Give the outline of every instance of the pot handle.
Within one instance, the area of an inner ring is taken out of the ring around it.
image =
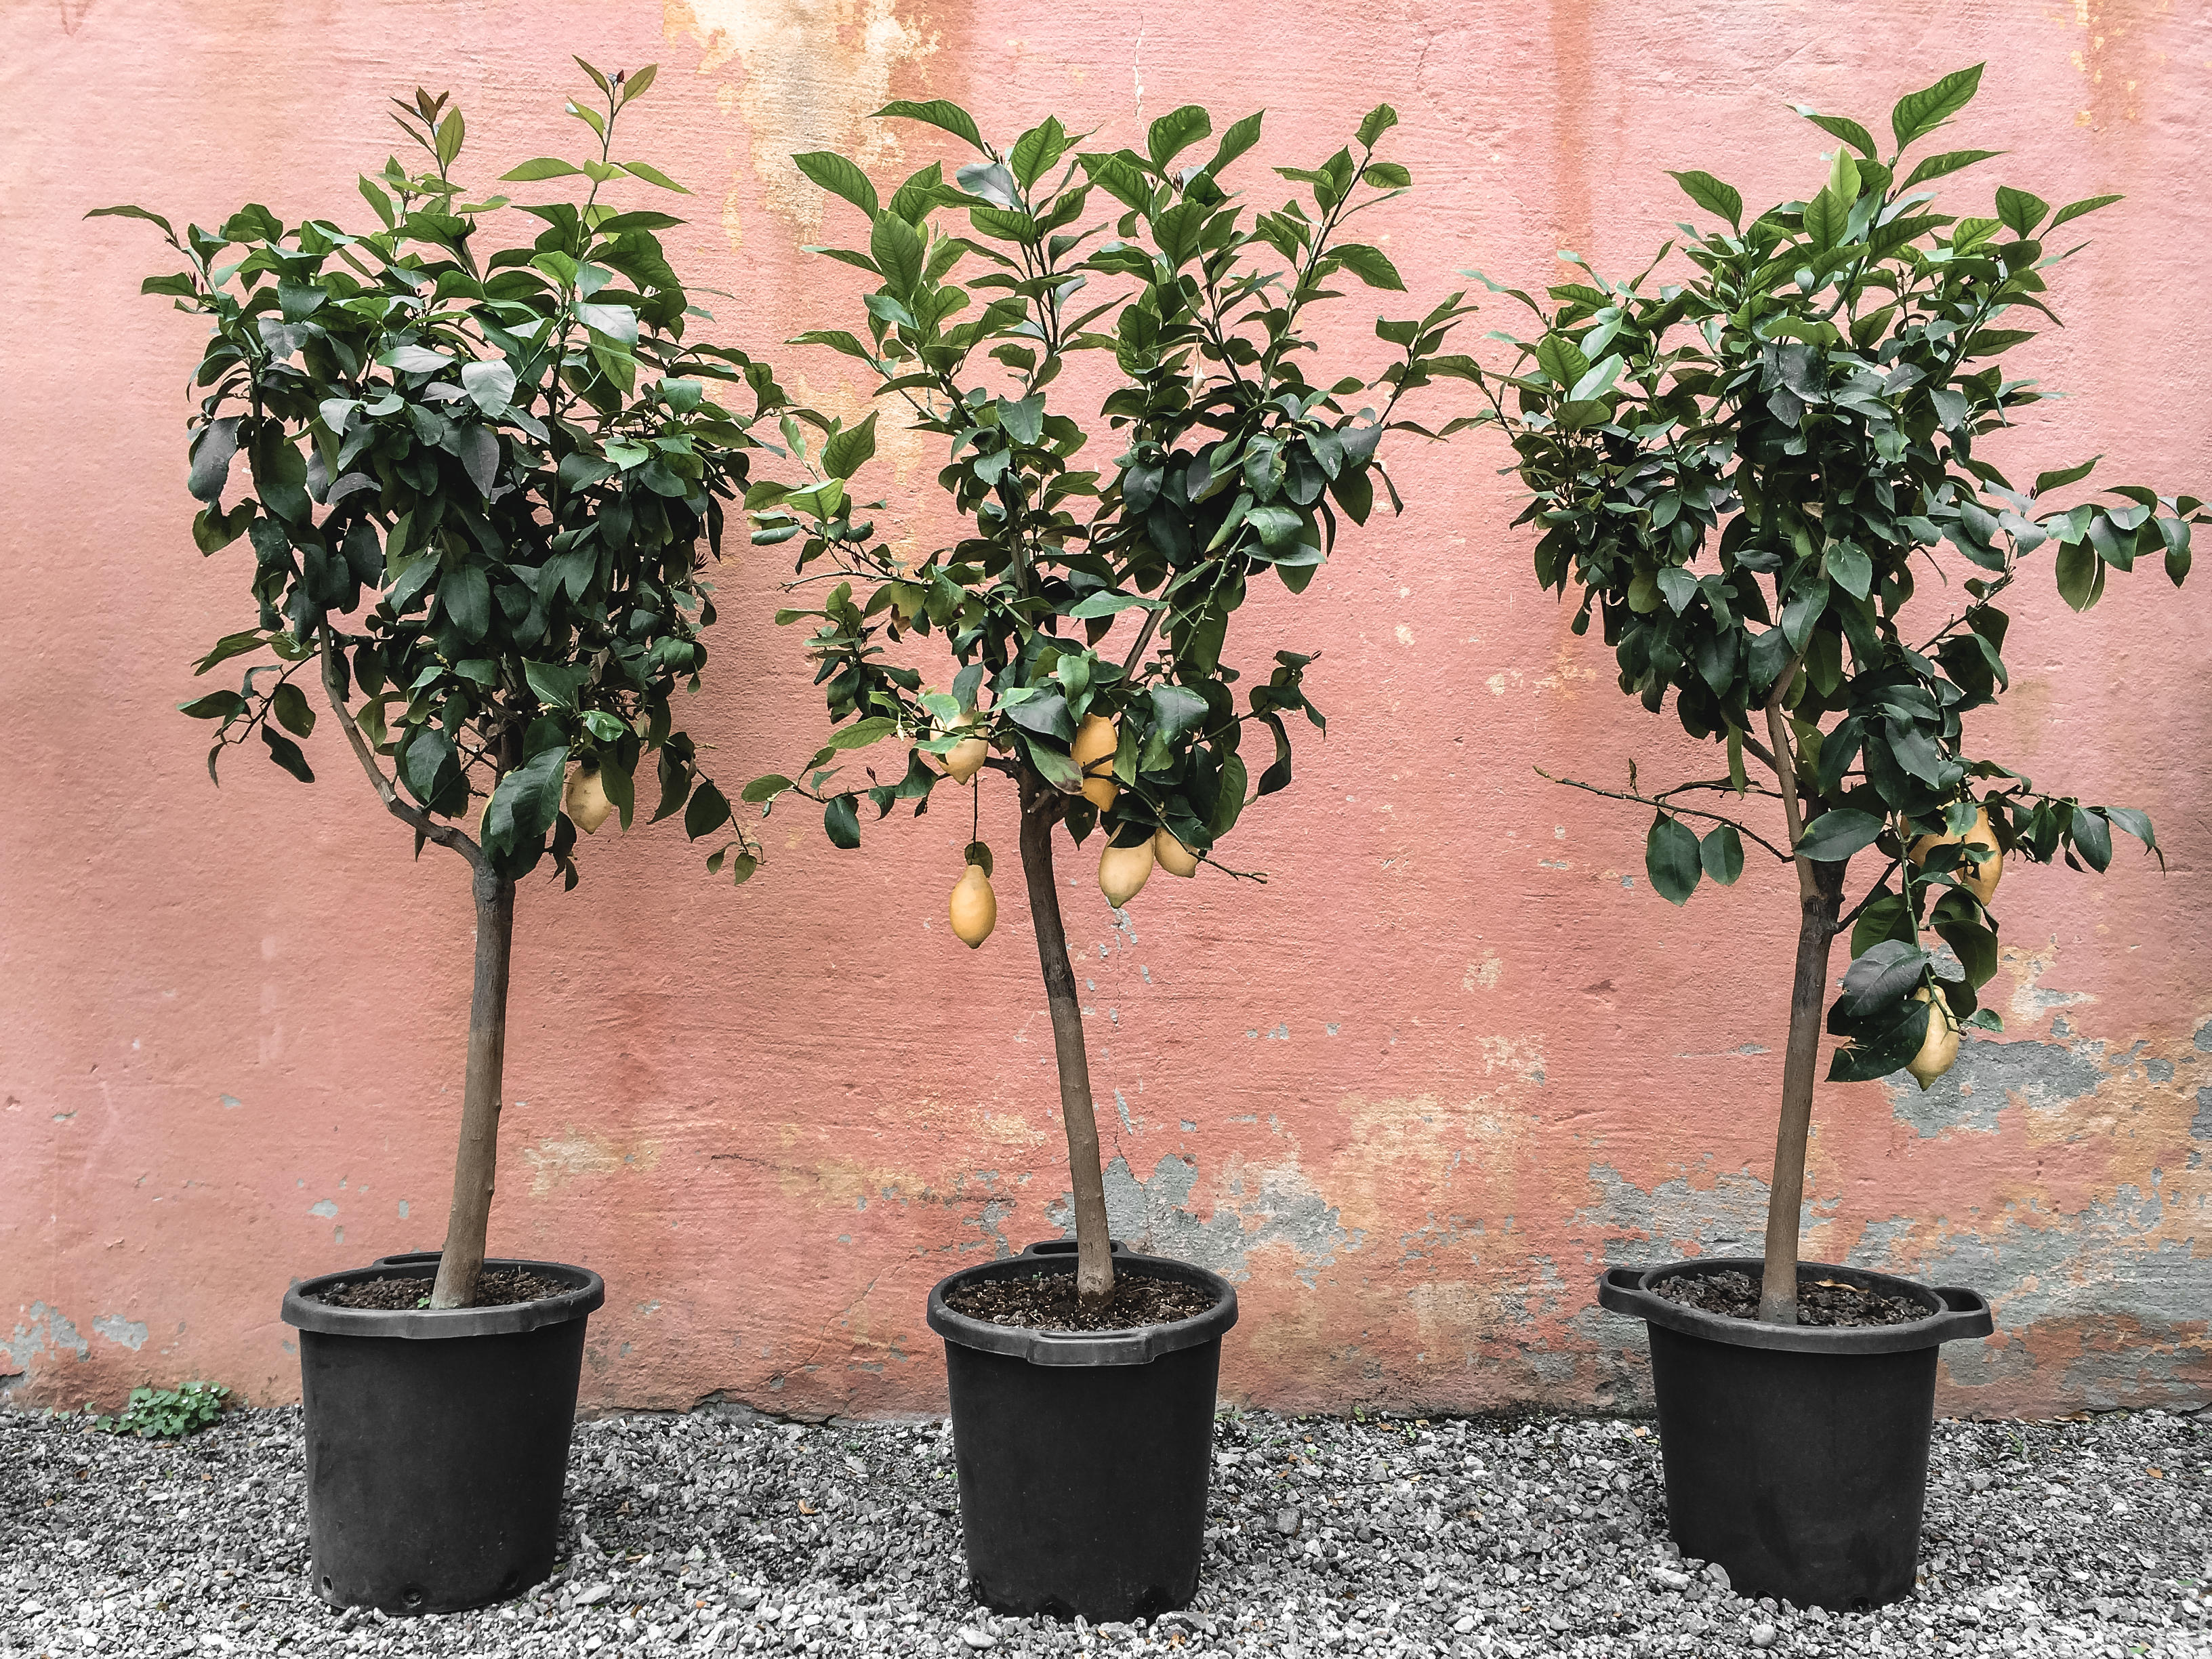
[[[1645,1304],[1656,1299],[1638,1283],[1646,1270],[1642,1268],[1617,1267],[1607,1269],[1598,1277],[1598,1299],[1601,1305],[1612,1311],[1634,1317],[1645,1317]]]
[[[1036,1241],[1019,1253],[1024,1256],[1050,1256],[1073,1255],[1078,1250],[1078,1241],[1067,1237]],[[1119,1257],[1127,1254],[1127,1246],[1120,1239],[1113,1239],[1109,1241],[1111,1256]]]
[[[1935,1291],[1946,1305],[1947,1312],[1938,1328],[1942,1341],[1973,1337],[1985,1337],[1992,1334],[1995,1323],[1987,1297],[1970,1288],[1936,1286]]]

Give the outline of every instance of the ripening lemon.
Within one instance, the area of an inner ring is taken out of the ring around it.
[[[562,809],[580,832],[593,835],[614,810],[605,792],[599,770],[579,768],[569,775],[564,790]]]
[[[1947,1002],[1941,997],[1934,999],[1923,1045],[1906,1067],[1924,1091],[1954,1066],[1960,1049],[1960,1030]],[[1929,1001],[1929,992],[1924,988],[1914,993],[1916,1000]]]
[[[1157,863],[1171,875],[1186,878],[1194,876],[1200,859],[1164,826],[1157,830],[1152,842]]]
[[[1119,786],[1111,775],[1112,762],[1118,748],[1118,732],[1115,721],[1095,714],[1085,717],[1072,745],[1071,756],[1083,776],[1083,796],[1103,811],[1111,807],[1118,796]]]
[[[1978,867],[1970,860],[1963,860],[1951,873],[1955,880],[1986,907],[1990,903],[2002,875],[2003,861],[1986,808],[1978,810],[1975,821],[1963,836],[1948,833],[1923,836],[1912,845],[1910,856],[1916,866],[1923,866],[1934,848],[1942,846],[1960,844],[1988,850]]]
[[[981,865],[970,863],[951,894],[949,909],[951,927],[957,937],[972,949],[980,947],[994,929],[997,910],[994,891]]]
[[[962,740],[942,757],[946,775],[956,783],[966,785],[981,768],[988,756],[988,744],[981,736]],[[961,729],[976,725],[980,717],[976,712],[970,711],[957,717],[948,729]]]
[[[1131,847],[1116,847],[1109,843],[1102,853],[1099,867],[1099,883],[1103,893],[1115,908],[1122,908],[1139,893],[1152,872],[1156,861],[1154,845],[1149,839]]]

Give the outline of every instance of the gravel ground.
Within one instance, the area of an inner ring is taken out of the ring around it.
[[[1089,1627],[990,1617],[963,1594],[948,1430],[942,1425],[803,1426],[715,1414],[619,1418],[578,1425],[561,1571],[532,1595],[496,1610],[410,1620],[330,1613],[307,1594],[297,1410],[245,1410],[180,1445],[111,1438],[76,1418],[0,1413],[0,1657],[299,1653],[480,1656],[797,1653],[866,1656],[1085,1653],[1554,1655],[2212,1655],[2212,1418],[2141,1413],[2057,1423],[1939,1423],[1918,1594],[1873,1615],[1836,1616],[1746,1601],[1666,1543],[1656,1437],[1646,1424],[1606,1419],[1353,1420],[1228,1413],[1219,1420],[1206,1570],[1194,1607],[1144,1626]]]

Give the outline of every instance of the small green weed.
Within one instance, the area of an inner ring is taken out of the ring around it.
[[[112,1434],[132,1434],[148,1439],[182,1439],[218,1422],[230,1391],[223,1386],[204,1382],[188,1382],[175,1389],[158,1390],[144,1386],[133,1389],[125,1410],[112,1416],[100,1415],[94,1426]]]

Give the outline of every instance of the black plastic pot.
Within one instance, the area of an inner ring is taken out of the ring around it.
[[[455,1612],[506,1599],[543,1580],[552,1571],[587,1316],[605,1302],[599,1275],[568,1264],[502,1259],[486,1262],[487,1268],[523,1268],[574,1286],[557,1297],[506,1306],[441,1310],[355,1310],[309,1299],[322,1290],[370,1276],[419,1278],[428,1294],[439,1254],[420,1252],[297,1283],[283,1297],[282,1318],[300,1331],[312,1588],[327,1603],[406,1614]]]
[[[1030,1276],[1075,1252],[1073,1240],[1036,1243],[1019,1256],[969,1267],[939,1282],[927,1298],[927,1323],[945,1340],[963,1542],[975,1594],[998,1612],[1121,1622],[1180,1608],[1194,1595],[1200,1567],[1221,1340],[1238,1316],[1235,1289],[1216,1274],[1187,1263],[1115,1250],[1115,1268],[1206,1286],[1217,1298],[1209,1311],[1184,1321],[1113,1333],[1056,1333],[992,1325],[952,1311],[946,1295],[976,1281]]]
[[[1905,1595],[1915,1584],[1939,1345],[1951,1340],[1988,1335],[1994,1327],[1986,1299],[1970,1289],[1930,1287],[1893,1276],[1826,1263],[1802,1262],[1800,1270],[1918,1303],[1928,1316],[1900,1325],[1858,1328],[1778,1326],[1701,1312],[1656,1294],[1655,1286],[1670,1278],[1735,1269],[1760,1277],[1759,1258],[1698,1258],[1647,1269],[1611,1268],[1597,1282],[1601,1305],[1647,1321],[1672,1536],[1685,1554],[1721,1563],[1737,1594],[1837,1610],[1863,1610]]]

